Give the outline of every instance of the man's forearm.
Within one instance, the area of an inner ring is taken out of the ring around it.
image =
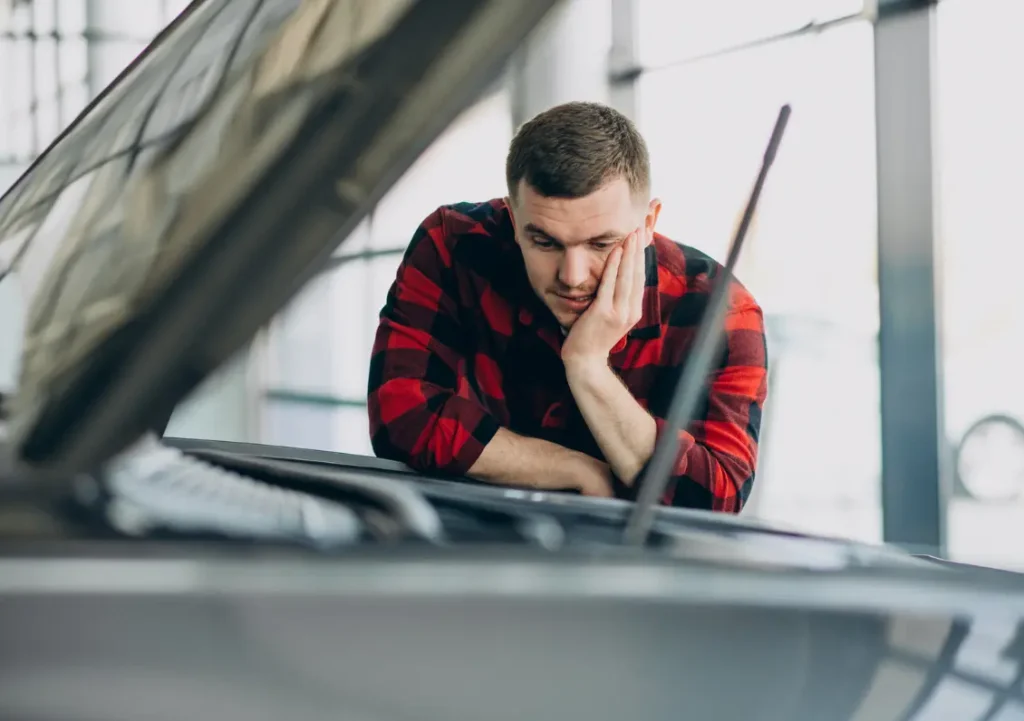
[[[471,477],[498,485],[536,488],[544,490],[578,490],[587,495],[606,496],[611,495],[610,479],[607,465],[587,455],[544,440],[521,436],[502,427],[486,446],[468,472]]]
[[[657,437],[656,421],[635,399],[604,360],[587,360],[566,362],[566,370],[569,386],[584,419],[617,477],[627,484],[632,484],[653,453]]]

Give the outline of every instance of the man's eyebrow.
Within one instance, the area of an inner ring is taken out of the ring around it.
[[[541,236],[560,245],[565,244],[557,238],[541,228],[532,223],[528,223],[524,226],[524,230],[528,233]],[[582,242],[589,243],[613,240],[620,240],[626,236],[614,231],[609,230],[587,239]]]

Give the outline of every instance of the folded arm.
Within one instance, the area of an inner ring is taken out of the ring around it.
[[[709,376],[706,412],[680,433],[680,451],[674,468],[673,479],[662,501],[666,504],[738,513],[750,492],[754,479],[761,414],[767,391],[767,368],[763,320],[760,309],[752,304],[727,315],[725,363]],[[652,400],[652,412],[645,410],[607,364],[590,363],[567,368],[567,377],[580,410],[615,474],[628,485],[641,484],[657,439],[665,430],[665,416],[672,393],[664,393]],[[663,370],[675,381],[681,372],[681,366]]]
[[[491,483],[550,489],[575,489],[593,495],[609,495],[608,466],[588,456],[539,439],[526,438],[501,427],[471,388],[465,339],[467,330],[461,326],[450,243],[444,223],[444,213],[441,209],[426,219],[416,231],[382,311],[372,351],[368,388],[368,407],[372,447],[378,457],[401,461],[418,470],[439,472],[448,475],[468,475]]]

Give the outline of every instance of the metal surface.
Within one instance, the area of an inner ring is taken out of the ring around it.
[[[932,112],[934,35],[934,11],[929,8],[880,19],[875,27],[878,194],[878,274],[880,305],[880,351],[883,539],[943,555],[946,499],[950,480],[941,398],[940,308],[936,298],[939,269],[935,219]]]
[[[162,440],[166,444],[207,458],[206,452],[237,455],[314,464],[398,477],[415,483],[422,488],[434,488],[471,498],[476,497],[532,507],[541,512],[569,511],[590,517],[597,517],[623,524],[634,507],[633,503],[621,499],[588,497],[575,494],[500,487],[466,478],[457,480],[430,478],[398,462],[366,456],[308,449],[222,441],[168,437]],[[796,538],[807,537],[804,533],[746,515],[718,514],[695,509],[659,506],[654,511],[656,520],[684,526],[689,529],[703,529],[719,534],[743,531],[771,533]]]
[[[104,559],[0,561],[0,645],[0,717],[61,721],[203,718],[234,719],[353,719],[447,721],[546,719],[619,720],[623,718],[759,721],[901,721],[998,718],[1021,705],[1020,599],[942,587],[940,571],[930,593],[866,578],[847,584],[845,575],[739,572],[627,562],[561,563],[494,556],[483,559],[309,563]]]

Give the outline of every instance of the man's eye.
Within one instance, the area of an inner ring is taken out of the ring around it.
[[[607,242],[599,241],[591,244],[593,248],[600,250],[609,250],[614,246],[614,242]]]
[[[531,240],[537,247],[544,248],[550,248],[554,247],[554,243],[547,239],[535,237]]]

